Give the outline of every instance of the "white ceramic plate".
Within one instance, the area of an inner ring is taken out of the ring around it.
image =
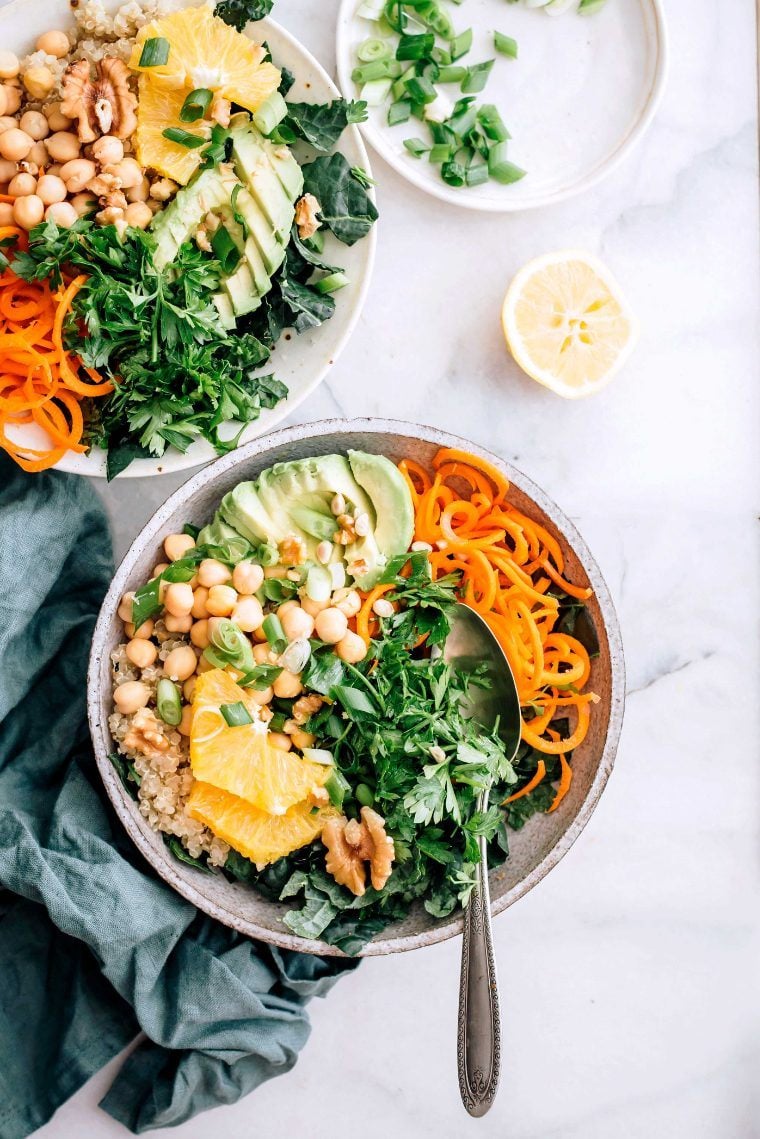
[[[458,63],[469,64],[492,58],[496,60],[480,102],[496,103],[513,138],[509,145],[509,158],[528,172],[519,182],[506,186],[490,181],[478,187],[456,189],[443,182],[438,167],[411,156],[403,146],[404,138],[427,135],[425,125],[415,120],[389,128],[386,107],[374,107],[362,129],[369,143],[398,173],[424,191],[453,204],[482,211],[513,211],[548,205],[584,191],[610,172],[636,144],[650,123],[663,90],[666,71],[666,35],[661,0],[611,0],[594,16],[580,17],[573,7],[551,18],[544,9],[508,4],[503,0],[466,0],[458,5],[441,0],[457,31],[473,27],[473,49]],[[342,0],[337,35],[337,63],[339,80],[345,97],[357,98],[360,87],[351,79],[358,44],[376,33],[376,24],[355,15],[362,0]],[[515,61],[494,51],[494,29],[518,40],[519,57]],[[454,84],[439,87],[453,101],[462,94]]]
[[[374,259],[376,225],[366,238],[349,248],[328,234],[325,249],[326,260],[344,267],[351,283],[336,295],[336,310],[332,319],[319,328],[301,334],[285,333],[276,347],[271,359],[261,371],[272,372],[289,387],[290,397],[271,410],[267,410],[244,432],[242,443],[266,433],[299,406],[320,383],[345,346],[357,322],[367,291]],[[327,102],[340,95],[338,89],[315,58],[292,35],[268,18],[254,26],[257,39],[266,39],[276,64],[289,68],[297,78],[288,98],[308,102]],[[22,56],[33,50],[34,40],[46,29],[71,27],[72,21],[68,0],[16,0],[4,7],[0,4],[0,45]],[[191,468],[214,459],[218,453],[203,440],[182,454],[170,447],[160,459],[135,460],[120,477],[143,477]],[[57,469],[90,476],[105,476],[105,453],[96,449],[89,454],[64,456]],[[351,164],[369,170],[369,159],[357,127],[348,127],[337,146]],[[38,428],[24,425],[8,431],[16,438],[35,445],[48,445]],[[122,0],[105,0],[106,9],[113,13],[121,4]],[[298,158],[312,156],[313,152],[304,144]]]

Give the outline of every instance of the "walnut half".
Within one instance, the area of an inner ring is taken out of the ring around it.
[[[356,896],[362,896],[366,889],[366,863],[369,862],[371,884],[377,890],[381,890],[390,876],[395,853],[393,840],[386,832],[384,818],[367,806],[361,808],[361,822],[355,819],[349,820],[343,816],[328,820],[322,832],[322,841],[327,849],[325,864],[327,870],[339,885],[345,886]]]
[[[90,61],[82,59],[71,64],[64,75],[60,108],[62,114],[77,121],[78,137],[82,143],[90,143],[103,135],[112,135],[122,139],[128,138],[135,130],[137,125],[136,113],[137,99],[129,86],[130,72],[123,60],[107,56],[94,65],[96,77],[92,77]]]

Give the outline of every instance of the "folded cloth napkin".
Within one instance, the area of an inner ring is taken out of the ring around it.
[[[285,952],[245,938],[203,916],[156,877],[133,848],[104,798],[90,746],[85,716],[85,673],[94,619],[112,572],[110,541],[104,514],[86,480],[58,474],[23,475],[0,451],[0,1138],[19,1139],[43,1124],[79,1086],[141,1032],[146,1035],[122,1067],[101,1106],[134,1132],[178,1124],[204,1109],[238,1100],[265,1080],[291,1069],[310,1029],[304,1006],[313,995],[324,995],[353,962]]]

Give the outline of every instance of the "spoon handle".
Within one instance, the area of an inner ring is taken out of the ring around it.
[[[480,854],[476,884],[465,909],[462,950],[458,1026],[458,1072],[461,1098],[468,1113],[476,1117],[482,1116],[490,1109],[496,1094],[500,1072],[500,1013],[491,921],[485,838],[479,837]]]

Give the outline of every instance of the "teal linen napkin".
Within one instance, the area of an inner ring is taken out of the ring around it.
[[[354,962],[291,953],[251,941],[205,917],[157,878],[131,845],[104,797],[91,751],[85,716],[85,673],[94,620],[112,572],[110,540],[103,511],[87,481],[59,474],[25,475],[0,453],[0,1139],[20,1139],[47,1121],[59,1105],[141,1031],[146,1037],[128,1057],[101,1106],[135,1132],[178,1124],[202,1110],[239,1099],[267,1079],[291,1069],[310,1032],[304,1006],[312,996],[323,995]]]

